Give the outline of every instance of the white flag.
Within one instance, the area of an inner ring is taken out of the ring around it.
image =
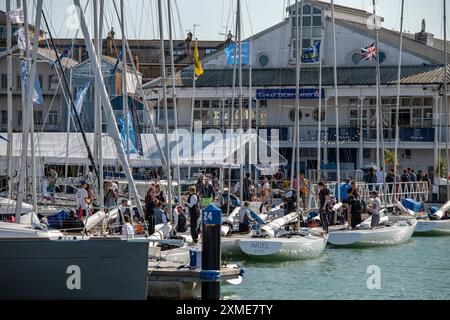
[[[11,23],[24,23],[24,16],[22,8],[16,8],[18,9],[11,10],[6,14]]]
[[[14,34],[14,36],[17,36],[17,43],[18,47],[22,50],[25,50],[26,48],[26,42],[25,29],[22,27],[21,26]]]

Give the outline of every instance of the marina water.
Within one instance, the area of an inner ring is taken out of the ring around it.
[[[258,262],[242,259],[238,262],[246,269],[243,281],[240,285],[226,285],[222,287],[222,299],[243,300],[249,299],[288,300],[327,300],[342,299],[349,300],[366,299],[370,300],[379,299],[393,300],[398,299],[428,299],[437,300],[449,298],[450,286],[450,237],[420,237],[414,236],[407,244],[389,247],[363,248],[338,248],[328,246],[321,257],[315,259],[299,261],[279,262]],[[369,289],[367,283],[373,272],[367,273],[368,266],[378,266],[380,270],[380,289]]]

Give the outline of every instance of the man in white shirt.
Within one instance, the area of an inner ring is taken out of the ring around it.
[[[130,217],[127,215],[125,215],[124,218],[125,223],[122,229],[122,233],[127,239],[130,238],[134,238],[135,234],[134,228],[133,227],[130,223]]]
[[[86,189],[88,184],[84,181],[80,181],[81,185],[79,189],[77,189],[76,194],[76,199],[77,211],[79,212],[80,218],[87,215],[88,203],[87,204],[88,193]]]
[[[381,201],[378,196],[378,192],[376,191],[372,191],[371,194],[371,200],[370,209],[372,214],[371,215],[371,228],[376,227],[379,225],[380,218],[381,202]]]

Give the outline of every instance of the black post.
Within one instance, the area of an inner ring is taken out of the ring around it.
[[[220,209],[212,204],[203,209],[202,214],[202,269],[200,277],[203,279],[201,291],[202,300],[220,300],[220,279],[221,257],[221,217],[222,213]]]

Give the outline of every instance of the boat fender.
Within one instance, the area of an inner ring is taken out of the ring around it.
[[[216,270],[202,270],[200,273],[200,278],[204,280],[211,281],[219,281],[220,279],[220,271]]]
[[[241,268],[240,273],[239,275],[242,276],[244,276],[245,271],[243,270],[245,269]]]

